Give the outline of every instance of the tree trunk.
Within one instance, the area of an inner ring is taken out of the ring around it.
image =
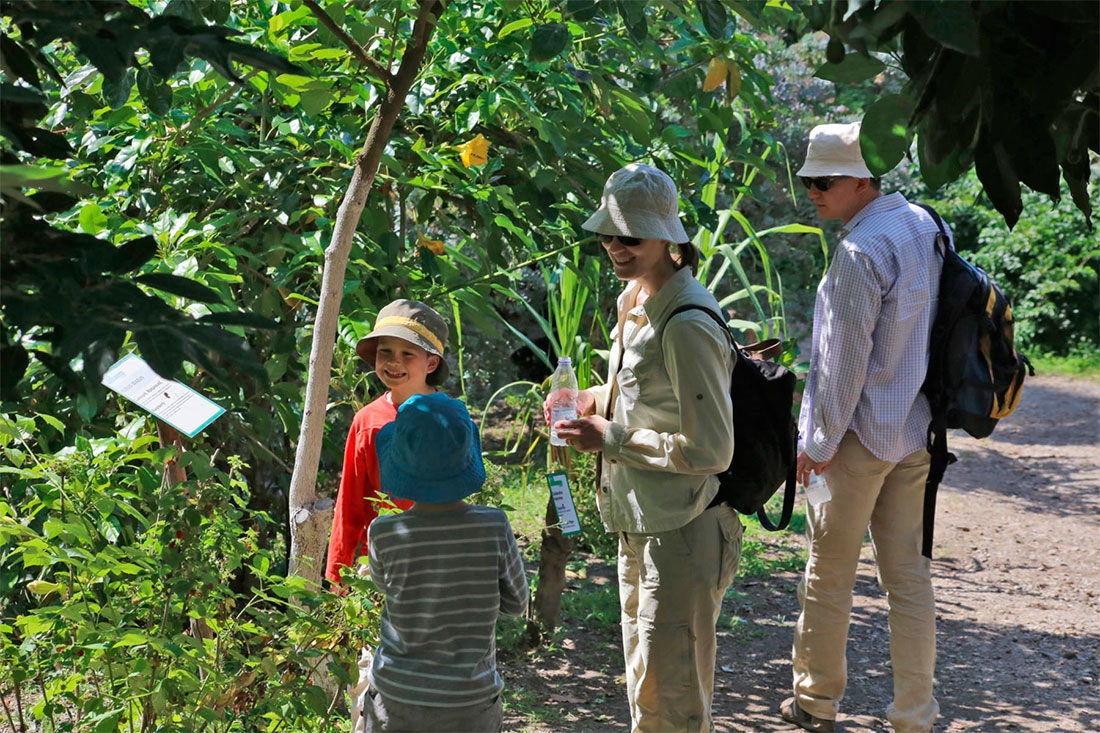
[[[564,537],[560,528],[556,526],[559,522],[552,495],[548,500],[546,515],[546,526],[542,529],[537,589],[532,604],[532,612],[527,624],[528,639],[531,646],[537,646],[544,635],[548,635],[554,630],[561,603],[561,597],[564,590],[566,566],[574,544],[572,538]]]
[[[326,415],[333,352],[347,261],[357,225],[373,183],[381,157],[408,92],[422,65],[429,40],[444,6],[436,0],[421,0],[419,12],[397,73],[391,75],[376,64],[369,67],[384,74],[387,88],[362,150],[358,155],[352,179],[338,211],[331,240],[326,250],[320,298],[313,336],[302,422],[289,494],[290,540],[289,573],[298,574],[319,588],[323,571],[321,564],[332,521],[334,502],[330,498],[317,499],[316,480]]]

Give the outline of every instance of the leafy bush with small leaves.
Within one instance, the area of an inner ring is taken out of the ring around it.
[[[248,492],[235,456],[220,462],[199,451],[176,455],[172,449],[149,449],[155,438],[85,440],[56,454],[36,455],[31,448],[38,425],[33,417],[0,417],[0,443],[6,451],[19,450],[18,465],[4,468],[0,510],[0,687],[15,691],[16,709],[7,712],[46,731],[227,731],[331,729],[341,693],[330,694],[315,682],[330,675],[343,684],[352,683],[358,651],[375,640],[381,599],[366,578],[352,581],[358,591],[343,597],[306,586],[304,579],[282,575],[282,552],[260,546],[258,539],[267,514],[247,510]],[[178,460],[193,478],[170,487],[149,466]]]

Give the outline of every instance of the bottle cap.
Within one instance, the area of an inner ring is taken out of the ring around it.
[[[559,357],[558,362],[558,364],[571,364],[571,357]]]

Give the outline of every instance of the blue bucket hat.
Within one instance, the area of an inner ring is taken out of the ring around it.
[[[400,405],[395,422],[387,423],[377,433],[375,441],[382,490],[397,498],[430,503],[446,503],[463,499],[479,490],[486,478],[478,432],[464,404],[441,393],[414,395]]]

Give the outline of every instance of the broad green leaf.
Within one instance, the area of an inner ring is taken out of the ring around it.
[[[537,62],[546,61],[555,57],[565,50],[572,38],[567,26],[563,23],[549,23],[538,26],[532,34],[530,50],[531,60]]]
[[[254,313],[244,312],[214,312],[200,318],[198,322],[224,326],[234,326],[246,328],[275,329],[281,328],[280,324],[273,320]]]
[[[728,19],[728,14],[725,8],[719,0],[695,0],[702,17],[703,24],[708,34],[713,38],[719,40],[724,40]]]
[[[860,133],[860,145],[864,161],[875,176],[885,175],[897,165],[908,151],[911,139],[907,124],[912,111],[912,102],[906,95],[889,95],[874,102],[864,116]]]
[[[203,303],[221,303],[221,297],[217,292],[198,282],[184,277],[163,273],[152,273],[136,277],[135,281],[156,289]]]
[[[107,227],[107,217],[96,203],[91,202],[86,204],[81,208],[79,216],[79,225],[81,230],[86,233],[94,236]]]
[[[918,22],[923,30],[932,38],[947,47],[970,56],[980,55],[979,29],[975,14],[981,11],[969,2],[912,2],[908,4],[909,12]]]
[[[885,70],[885,64],[876,58],[867,56],[860,53],[848,53],[840,64],[826,63],[817,70],[813,76],[836,83],[857,83],[873,77]]]
[[[165,116],[170,112],[172,101],[172,89],[167,83],[161,80],[148,68],[142,68],[137,75],[137,84],[139,93],[151,112],[159,116]]]
[[[333,98],[331,90],[327,89],[322,89],[314,88],[301,92],[300,97],[300,104],[307,115],[314,116],[323,111],[331,102]]]
[[[122,73],[116,80],[104,75],[103,89],[105,100],[111,108],[117,110],[125,106],[130,96],[136,80],[136,71],[131,68]]]

